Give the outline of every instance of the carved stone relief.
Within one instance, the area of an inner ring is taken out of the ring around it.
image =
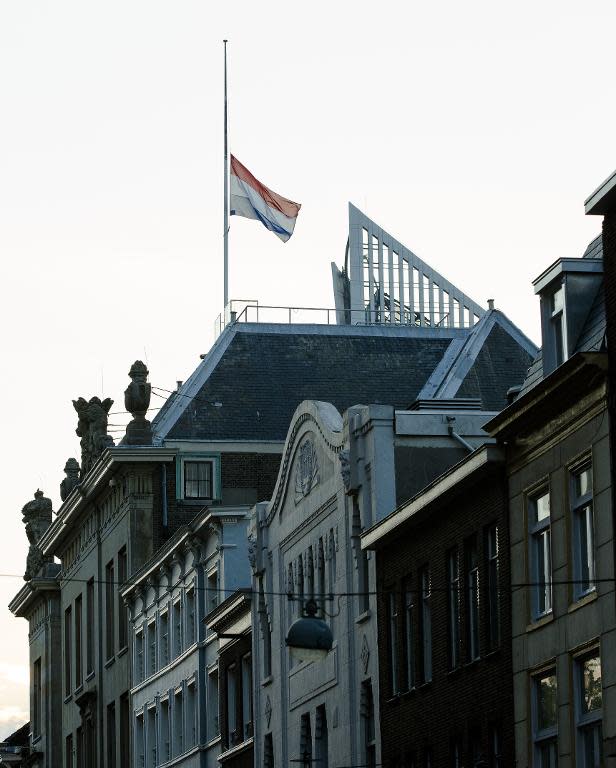
[[[295,503],[298,504],[304,497],[308,496],[311,491],[319,482],[319,467],[317,457],[316,449],[312,440],[308,438],[299,446],[296,464],[295,479]]]
[[[82,476],[86,474],[106,448],[114,445],[113,440],[107,433],[108,423],[108,414],[113,402],[109,397],[102,401],[98,397],[94,397],[87,401],[82,397],[72,401],[79,418],[76,433],[80,438],[81,452],[81,472]]]

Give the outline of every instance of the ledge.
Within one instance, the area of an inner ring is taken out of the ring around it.
[[[570,614],[576,611],[585,606],[594,602],[598,599],[598,594],[595,587],[595,590],[584,595],[577,600],[568,607],[567,613]]]
[[[541,617],[533,621],[526,626],[526,632],[531,632],[537,630],[546,625],[554,621],[554,617],[553,612],[549,614]]]

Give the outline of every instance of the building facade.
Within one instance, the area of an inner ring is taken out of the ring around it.
[[[375,554],[379,636],[378,641],[382,764],[391,768],[426,768],[433,766],[486,766],[503,768],[514,765],[513,708],[509,574],[507,487],[502,454],[494,445],[485,445],[468,456],[362,535],[362,548]]]
[[[613,494],[610,464],[610,423],[607,410],[607,360],[602,276],[601,239],[596,238],[581,259],[561,259],[547,269],[534,283],[541,307],[543,346],[516,401],[486,426],[505,448],[508,480],[512,588],[512,619],[516,754],[517,766],[605,766],[616,765],[616,710],[614,706],[615,676],[611,663],[616,637]]]

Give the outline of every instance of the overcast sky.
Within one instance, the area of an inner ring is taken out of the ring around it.
[[[538,343],[538,307],[530,282],[557,258],[578,256],[600,229],[600,220],[584,217],[583,200],[616,168],[613,33],[616,23],[614,2],[451,0],[424,2],[205,3],[194,0],[72,0],[3,0],[0,4],[0,304],[3,353],[0,381],[5,431],[2,446],[3,573],[19,577],[0,579],[0,738],[27,720],[27,626],[4,608],[21,586],[28,546],[19,510],[40,486],[58,507],[64,461],[80,451],[71,399],[96,395],[115,398],[114,411],[122,411],[128,370],[137,357],[147,361],[152,384],[169,390],[188,375],[212,343],[214,320],[222,308],[222,38],[229,38],[230,149],[263,183],[303,205],[293,238],[285,245],[255,221],[232,219],[230,295],[276,305],[333,306],[329,261],[343,262],[349,200],[480,304],[489,298]],[[127,420],[121,413],[110,420],[121,425]]]

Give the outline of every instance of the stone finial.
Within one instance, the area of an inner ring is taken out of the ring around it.
[[[151,384],[147,381],[148,369],[142,361],[138,360],[132,364],[129,374],[131,381],[124,393],[124,400],[126,409],[133,417],[132,421],[127,425],[125,443],[131,445],[152,445],[151,423],[144,418],[150,405],[151,391]]]
[[[52,521],[52,503],[50,499],[45,497],[41,490],[37,488],[34,499],[25,504],[22,510],[22,520],[26,527],[26,533],[30,545],[27,558],[26,570],[24,576],[24,580],[31,580],[47,562],[51,562],[51,558],[46,558],[37,544]]]
[[[88,401],[81,397],[77,400],[73,400],[73,405],[78,414],[79,419],[76,433],[81,439],[81,476],[85,475],[93,465],[101,454],[106,448],[114,445],[113,440],[107,433],[109,411],[114,402],[109,397],[102,401],[97,397],[93,397]]]
[[[62,481],[60,485],[60,492],[61,500],[64,502],[71,492],[80,482],[80,466],[75,458],[69,458],[66,463],[64,469],[66,476]]]

